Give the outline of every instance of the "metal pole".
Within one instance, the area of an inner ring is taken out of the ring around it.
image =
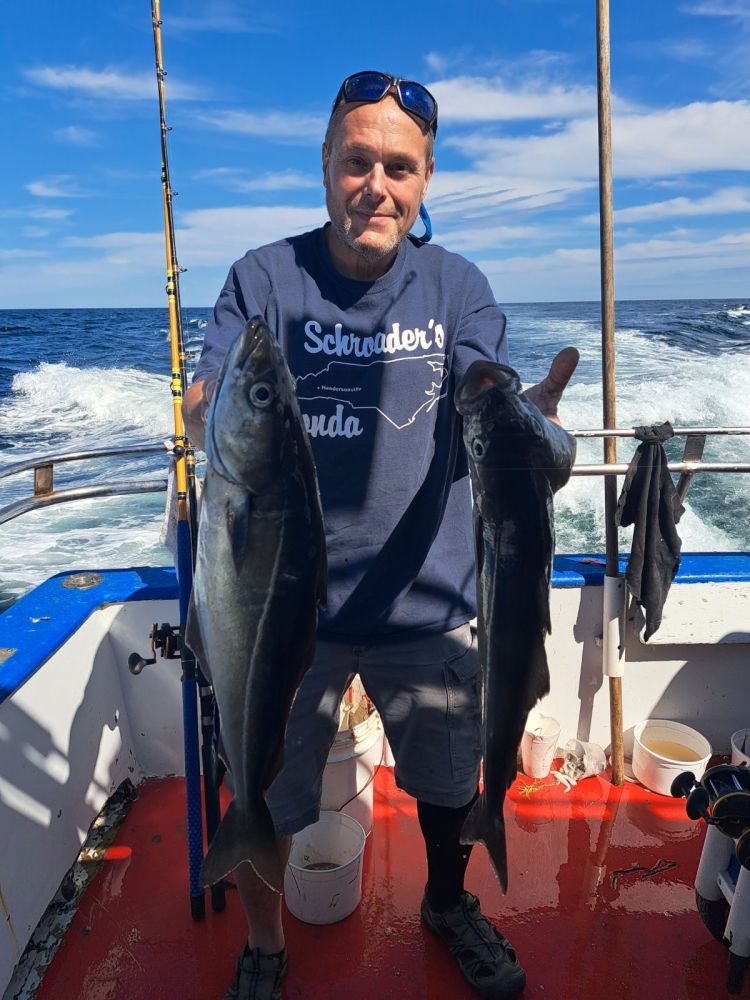
[[[609,0],[596,0],[599,168],[602,346],[603,424],[607,428],[616,428],[614,275],[611,143]],[[624,584],[618,568],[618,539],[615,517],[617,502],[617,481],[615,475],[606,475],[604,481],[605,503],[606,559],[603,611],[603,642],[604,672],[609,678],[612,774],[614,785],[622,785],[624,778],[622,693],[623,651]],[[604,462],[610,465],[616,464],[616,439],[608,436],[604,441]]]

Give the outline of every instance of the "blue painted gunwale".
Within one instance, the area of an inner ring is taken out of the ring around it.
[[[55,575],[25,595],[0,615],[0,650],[15,650],[0,666],[0,704],[32,675],[87,619],[93,611],[104,606],[132,601],[176,600],[179,595],[175,568],[163,567],[138,567],[113,570],[78,570]],[[82,572],[96,572],[104,578],[100,584],[85,590],[63,588],[64,581],[71,576]]]
[[[177,572],[171,567],[138,567],[129,569],[86,571],[78,570],[55,575],[24,596],[0,615],[0,650],[14,650],[0,665],[0,704],[9,697],[83,624],[93,611],[104,606],[132,601],[178,600]],[[676,580],[676,584],[750,582],[750,553],[688,553],[684,554]],[[558,588],[601,586],[605,569],[605,557],[601,554],[556,555],[551,585]],[[96,586],[85,590],[67,589],[62,583],[76,572],[98,572],[104,579]],[[629,556],[622,554],[619,561],[620,571],[625,573]]]

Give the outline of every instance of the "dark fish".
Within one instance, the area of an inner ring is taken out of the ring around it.
[[[283,876],[273,824],[263,796],[281,767],[286,723],[294,695],[314,653],[318,605],[324,603],[326,582],[325,537],[313,457],[296,398],[293,380],[275,338],[261,316],[251,320],[227,354],[208,416],[206,436],[207,468],[201,506],[195,573],[187,626],[187,641],[212,683],[220,714],[222,754],[233,776],[234,797],[210,845],[203,865],[202,882],[212,885],[243,861],[250,861],[262,880],[281,891]]]
[[[478,633],[483,679],[483,735],[484,789],[465,821],[461,835],[462,843],[485,843],[503,891],[507,890],[507,864],[503,805],[506,792],[516,775],[517,752],[530,708],[549,691],[549,674],[543,639],[550,629],[549,590],[554,543],[552,494],[568,480],[575,453],[575,441],[565,430],[547,420],[535,405],[523,397],[519,377],[512,368],[481,360],[472,364],[455,393],[456,407],[463,417],[463,433],[472,479],[477,566]]]

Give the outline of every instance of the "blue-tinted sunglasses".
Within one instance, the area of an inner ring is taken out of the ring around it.
[[[352,75],[345,79],[340,88],[333,103],[332,112],[342,103],[377,103],[393,90],[398,102],[402,109],[424,121],[435,137],[437,130],[438,118],[437,103],[432,94],[421,84],[376,71],[364,71]]]

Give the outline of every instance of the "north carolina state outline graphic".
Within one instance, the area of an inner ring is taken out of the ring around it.
[[[349,362],[338,360],[331,361],[320,370],[297,376],[297,394],[300,401],[309,402],[322,399],[345,405],[353,411],[375,410],[396,429],[401,430],[413,424],[420,413],[429,411],[445,394],[442,390],[448,376],[444,353],[440,352],[426,355],[374,360],[364,363]],[[423,368],[424,378],[422,391],[426,399],[413,410],[412,405],[420,391],[419,372],[410,373],[411,392],[392,393],[393,398],[384,405],[391,412],[386,412],[381,400],[373,401],[367,398],[377,387],[368,381],[369,369],[379,366],[394,364],[408,365]],[[394,412],[400,404],[403,408],[403,413]]]

